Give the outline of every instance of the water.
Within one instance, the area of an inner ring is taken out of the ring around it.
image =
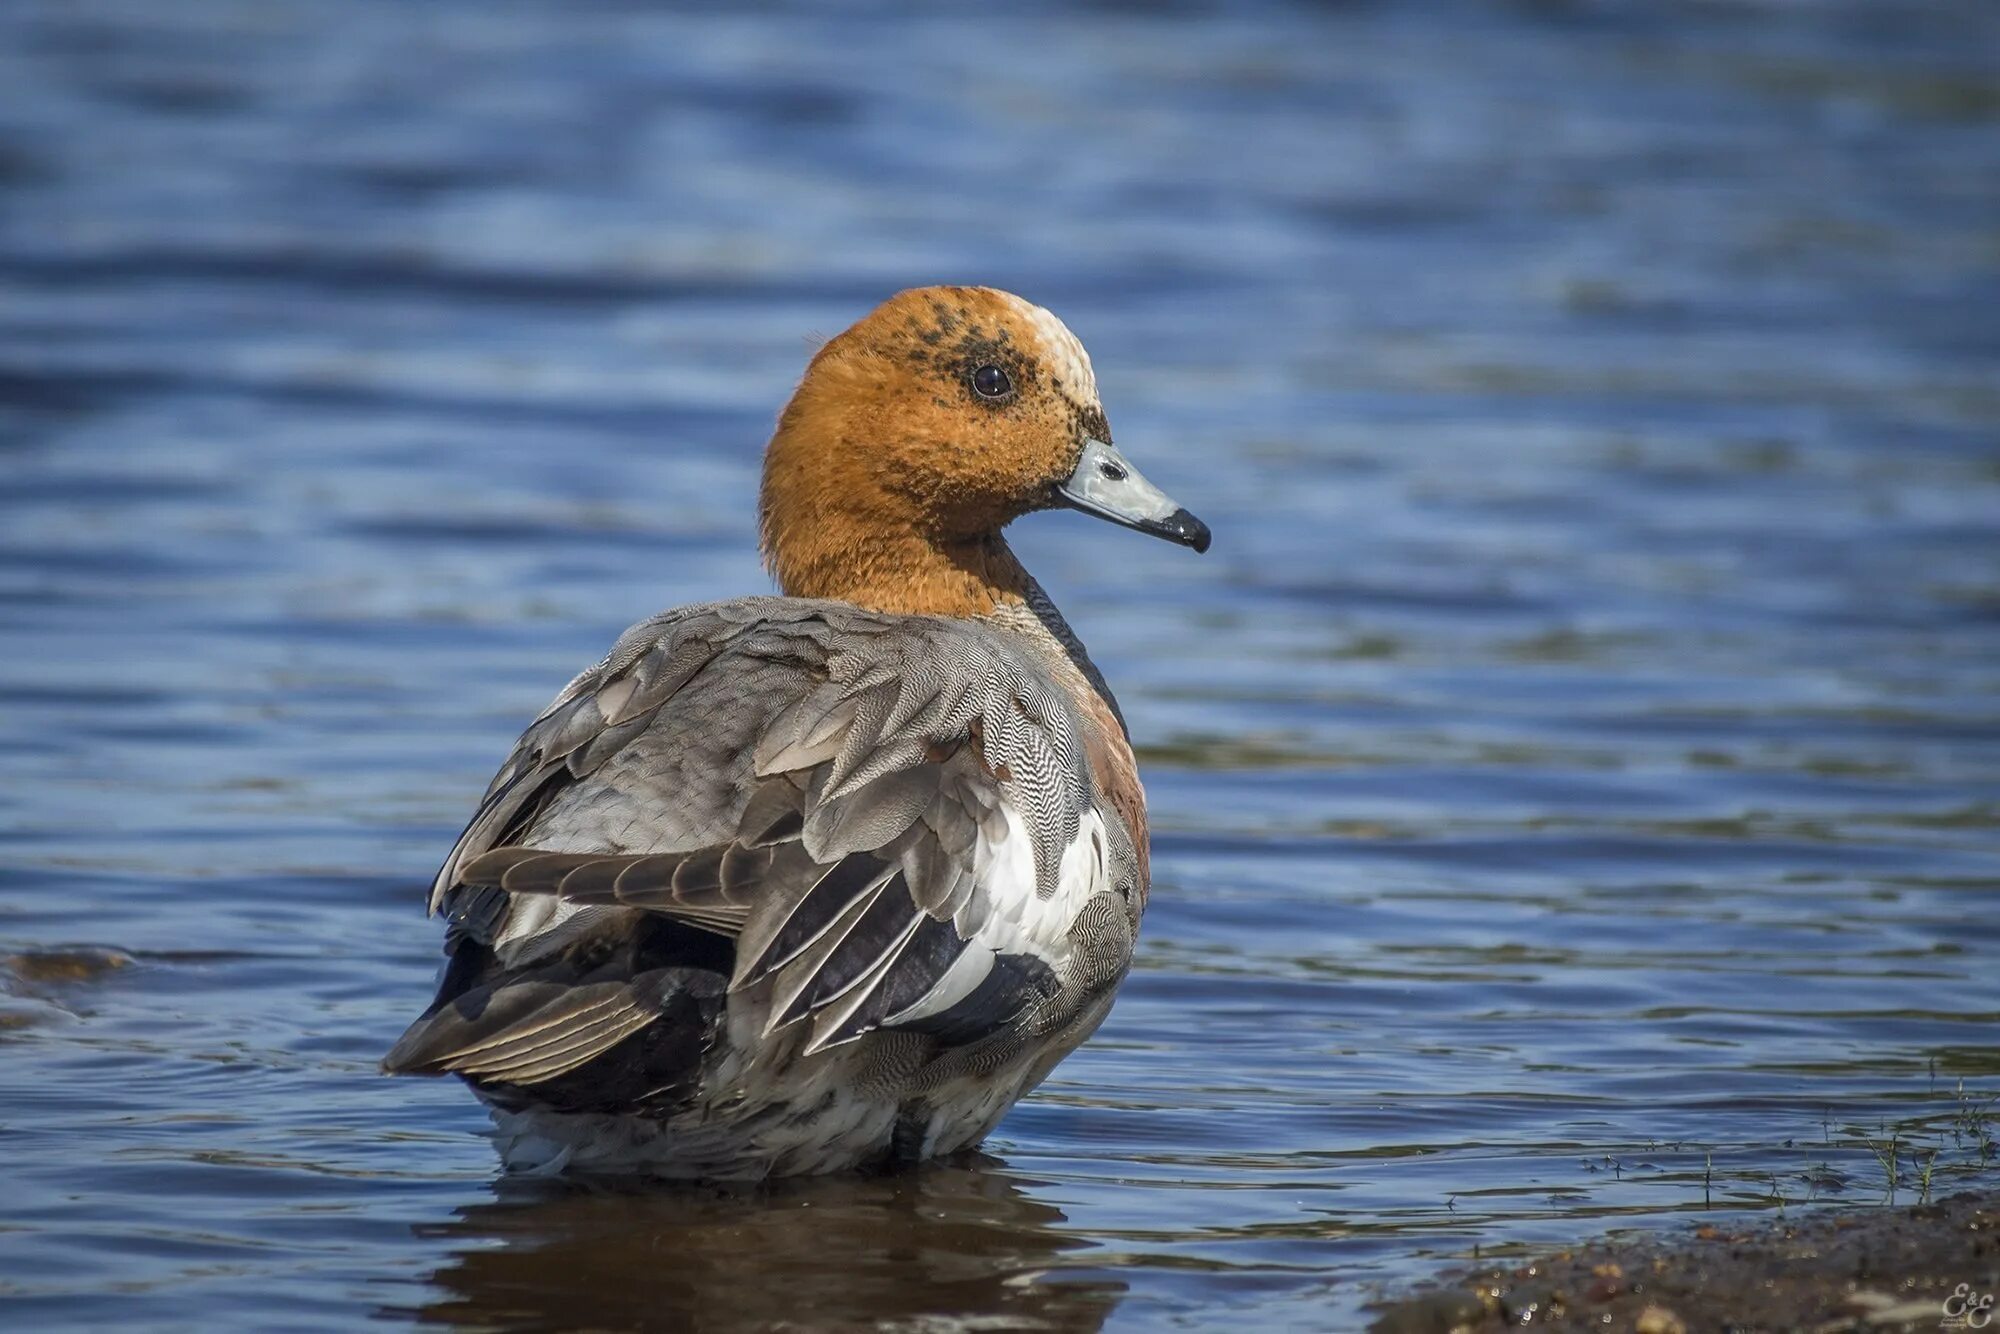
[[[1911,1119],[1943,1186],[1992,1178],[1956,1108],[2000,1095],[2000,542],[2000,8],[1973,4],[1487,5],[946,13],[925,9],[656,11],[610,5],[123,2],[0,9],[0,1101],[0,1321],[14,1327],[349,1328],[370,1317],[487,1327],[1339,1327],[1374,1293],[1465,1254],[1828,1199],[1871,1206],[1887,1183],[1863,1138]],[[1156,884],[1139,966],[1103,1033],[1003,1124],[984,1164],[756,1194],[538,1190],[498,1180],[475,1103],[455,1084],[378,1078],[373,1063],[429,994],[438,938],[420,891],[520,725],[625,624],[663,605],[764,589],[752,548],[756,453],[810,346],[900,285],[993,281],[1057,308],[1091,346],[1118,441],[1218,534],[1206,559],[1067,514],[1023,521],[1017,544],[1091,644],[1134,724],[1154,810]]]

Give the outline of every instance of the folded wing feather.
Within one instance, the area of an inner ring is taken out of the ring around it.
[[[655,912],[734,941],[733,991],[770,983],[768,1030],[810,1023],[809,1050],[843,1043],[880,1027],[910,1027],[962,1044],[1002,1027],[1052,990],[1071,916],[1106,883],[1101,832],[1074,710],[1011,643],[965,622],[880,617],[839,604],[752,599],[676,611],[628,630],[602,664],[574,680],[525,733],[434,882],[432,904],[486,944],[509,934],[509,915],[546,933],[573,908],[610,907]],[[607,1049],[632,1032],[636,990],[621,998],[522,996],[519,1032],[489,1024],[444,1067],[527,1082]],[[599,831],[581,819],[592,804],[648,814]],[[690,793],[695,780],[727,790]]]

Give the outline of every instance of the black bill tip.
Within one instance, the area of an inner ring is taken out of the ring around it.
[[[1161,536],[1191,548],[1199,554],[1208,551],[1211,541],[1211,531],[1207,525],[1184,508],[1178,508],[1165,519],[1149,527]]]

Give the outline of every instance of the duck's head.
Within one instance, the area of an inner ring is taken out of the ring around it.
[[[980,614],[1021,593],[1026,579],[999,536],[1004,525],[1025,512],[1067,506],[1204,551],[1211,540],[1208,527],[1146,480],[1113,446],[1088,356],[1074,335],[1051,313],[1007,292],[977,287],[933,287],[900,292],[819,350],[785,410],[766,455],[761,506],[765,557],[788,595],[836,598],[895,611]]]

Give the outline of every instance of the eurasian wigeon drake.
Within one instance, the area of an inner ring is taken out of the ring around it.
[[[1001,536],[1016,516],[1065,505],[1205,551],[1209,529],[1152,485],[1112,445],[1086,351],[1050,312],[997,289],[946,287],[900,292],[815,354],[766,451],[761,498],[763,550],[784,594],[671,609],[625,631],[605,659],[573,680],[522,736],[435,880],[430,905],[450,920],[439,996],[385,1058],[391,1073],[461,1075],[494,1110],[502,1156],[511,1167],[750,1179],[918,1161],[972,1147],[1102,1021],[1129,965],[1150,882],[1145,801],[1121,713],[1084,647]]]

